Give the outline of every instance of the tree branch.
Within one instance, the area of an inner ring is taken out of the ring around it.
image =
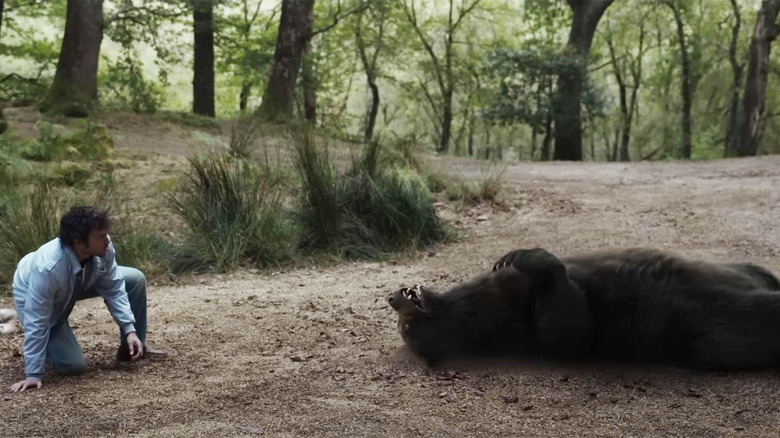
[[[369,1],[342,15],[339,15],[340,10],[341,6],[339,2],[337,11],[333,18],[333,22],[325,27],[318,29],[312,32],[309,36],[310,39],[319,34],[326,32],[337,25],[339,21],[353,14],[361,12],[366,9],[373,3]]]

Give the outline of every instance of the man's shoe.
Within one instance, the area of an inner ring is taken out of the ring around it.
[[[145,346],[144,348],[144,352],[143,357],[146,358],[152,359],[163,358],[167,357],[168,353],[162,350],[156,349],[155,349]]]

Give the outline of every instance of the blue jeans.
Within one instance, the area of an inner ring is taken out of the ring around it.
[[[47,361],[53,365],[56,370],[64,374],[79,374],[85,370],[85,363],[82,351],[68,323],[69,311],[51,330],[46,352]],[[136,333],[142,344],[146,345],[147,316],[146,283],[143,273],[137,269],[129,267],[118,266],[118,270],[124,276],[131,310],[134,316]],[[96,297],[100,295],[95,290],[86,290],[72,298],[77,301]],[[120,332],[120,344],[126,344],[126,338]]]

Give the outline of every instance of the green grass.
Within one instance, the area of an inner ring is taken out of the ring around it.
[[[25,255],[57,236],[59,232],[59,219],[67,207],[65,198],[45,183],[39,183],[33,187],[31,191],[21,189],[4,192],[0,197],[0,288],[10,286],[17,263]]]
[[[448,230],[433,208],[431,195],[421,177],[412,169],[396,167],[380,157],[381,151],[378,143],[368,145],[361,156],[355,158],[350,169],[340,169],[332,163],[327,147],[319,148],[310,132],[306,131],[293,132],[293,139],[296,149],[296,165],[301,181],[300,213],[303,231],[301,247],[304,251],[323,251],[346,257],[367,258],[371,259],[380,258],[392,252],[416,249],[448,239]]]
[[[279,186],[272,184],[264,174],[248,162],[234,158],[225,153],[212,152],[204,156],[189,158],[189,167],[181,184],[169,197],[173,211],[183,219],[188,226],[189,234],[176,257],[173,266],[174,271],[209,271],[224,272],[240,266],[250,265],[264,267],[278,264],[291,259],[295,240],[295,229],[283,207],[283,194]]]
[[[453,201],[459,201],[464,204],[473,204],[481,202],[498,202],[503,189],[502,186],[504,174],[507,166],[494,163],[481,166],[480,173],[480,177],[476,180],[468,180],[461,176],[456,178],[450,177],[443,178],[443,183],[445,186],[444,192],[448,200]]]

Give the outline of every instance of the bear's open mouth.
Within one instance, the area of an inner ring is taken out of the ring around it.
[[[422,310],[423,308],[423,300],[421,291],[419,285],[417,285],[413,288],[403,288],[401,291],[402,295],[411,302],[418,308]]]

